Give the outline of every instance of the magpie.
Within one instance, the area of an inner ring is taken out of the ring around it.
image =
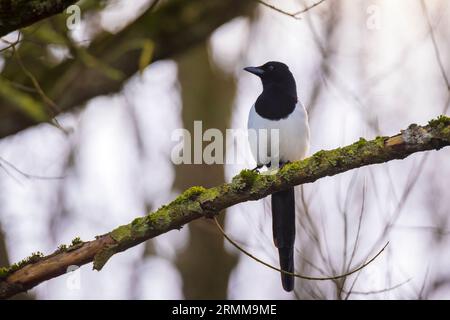
[[[270,162],[277,161],[276,165],[281,166],[290,162],[303,159],[306,155],[309,147],[309,131],[308,116],[304,107],[298,99],[295,79],[286,64],[274,61],[270,61],[259,67],[246,67],[245,70],[259,77],[262,82],[263,90],[250,110],[248,121],[248,129],[256,131],[256,139],[249,139],[251,150],[257,164],[257,168],[268,167]],[[271,197],[273,240],[279,252],[279,261],[281,269],[294,274],[295,212],[295,202],[294,187],[274,193]],[[281,273],[282,287],[288,292],[294,289],[294,276]],[[270,132],[273,128],[278,131],[278,154],[271,154]],[[268,152],[258,152],[259,148],[263,145]],[[267,133],[263,135],[265,129]]]

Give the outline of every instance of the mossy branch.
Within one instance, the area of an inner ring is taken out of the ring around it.
[[[100,270],[113,255],[173,229],[179,229],[184,225],[196,219],[213,217],[222,210],[242,202],[261,199],[275,192],[297,185],[313,182],[323,177],[330,176],[356,168],[405,158],[413,153],[430,150],[437,150],[450,145],[450,117],[442,116],[433,120],[426,126],[411,125],[399,134],[391,137],[381,137],[368,141],[362,138],[351,145],[332,150],[318,152],[309,158],[286,165],[274,175],[262,175],[250,170],[244,170],[232,179],[232,182],[208,189],[201,187],[192,187],[184,192],[172,202],[145,216],[134,219],[130,224],[121,226],[106,234],[99,236],[94,240],[86,242],[76,239],[70,247],[62,246],[55,252],[47,257],[37,253],[20,263],[7,268],[0,269],[0,298],[7,298],[20,292],[25,291],[47,280],[64,274],[72,264],[79,266],[92,262],[94,269]]]
[[[24,29],[21,45],[17,47],[17,52],[26,67],[32,66],[33,75],[38,80],[43,92],[56,104],[61,112],[68,112],[84,104],[89,100],[97,96],[113,94],[121,90],[125,81],[134,75],[150,62],[174,57],[207,40],[213,31],[223,24],[238,16],[249,14],[254,6],[253,1],[231,0],[226,1],[220,0],[171,0],[161,2],[159,7],[154,10],[150,7],[122,30],[114,34],[104,31],[95,36],[89,46],[85,48],[78,43],[66,41],[64,37],[44,23],[38,28]],[[8,97],[7,87],[0,95],[0,139],[48,120],[38,119],[25,108],[22,101]],[[75,59],[66,59],[56,66],[52,63],[43,63],[41,57],[48,57],[48,48],[39,44],[48,42],[62,44],[70,48]],[[26,86],[30,85],[29,80],[23,77],[23,70],[15,63],[7,61],[2,71],[2,78],[14,83]],[[8,16],[1,4],[8,1],[0,0],[0,28]],[[22,3],[45,2],[47,0],[15,0]],[[59,26],[64,17],[62,16],[54,22]],[[81,7],[84,15],[90,12],[88,8]],[[148,50],[149,42],[152,45],[150,58]],[[88,7],[87,3],[83,2],[84,7]]]
[[[74,3],[78,2],[78,0],[0,0],[0,37],[18,29],[28,26],[36,22],[60,13]]]

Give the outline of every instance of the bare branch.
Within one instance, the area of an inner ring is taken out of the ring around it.
[[[171,230],[179,229],[184,225],[196,219],[213,217],[223,210],[236,204],[253,200],[257,200],[290,187],[313,182],[321,178],[334,175],[357,168],[369,165],[382,163],[397,159],[403,159],[414,153],[430,150],[437,150],[450,145],[450,118],[442,115],[425,126],[412,125],[395,136],[389,137],[378,137],[370,142],[362,139],[348,146],[328,151],[320,151],[309,158],[288,164],[274,174],[259,174],[250,170],[244,170],[232,179],[232,182],[208,189],[201,187],[193,187],[187,190],[172,202],[145,216],[134,219],[130,224],[121,226],[106,234],[96,237],[96,241],[80,242],[68,248],[62,247],[49,256],[33,255],[30,259],[9,268],[0,269],[0,298],[6,298],[29,289],[47,280],[64,274],[69,266],[74,265],[80,266],[92,262],[95,270],[100,270],[113,255]]]
[[[326,0],[321,0],[317,2],[309,6],[308,6],[303,9],[299,11],[294,13],[294,15],[298,17],[300,15],[310,10],[323,3]]]
[[[298,20],[301,18],[296,17],[294,13],[290,13],[279,8],[270,4],[265,2],[266,1],[258,0],[254,0],[264,6],[280,13]]]

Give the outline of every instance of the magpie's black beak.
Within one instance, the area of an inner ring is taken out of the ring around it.
[[[248,72],[249,72],[258,76],[262,76],[264,74],[264,70],[260,67],[247,67],[243,69]]]

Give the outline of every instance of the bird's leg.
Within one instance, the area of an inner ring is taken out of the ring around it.
[[[251,170],[251,171],[258,172],[259,172],[259,170],[265,165],[261,164],[258,164],[256,167]]]
[[[271,170],[267,171],[270,173],[275,173],[277,172],[285,166],[285,165],[290,163],[290,161],[285,161],[287,162],[279,162],[279,166],[271,171]],[[266,164],[258,164],[256,167],[251,170],[259,173],[259,171],[262,167],[266,166],[269,170],[271,167],[271,163],[270,162]]]

